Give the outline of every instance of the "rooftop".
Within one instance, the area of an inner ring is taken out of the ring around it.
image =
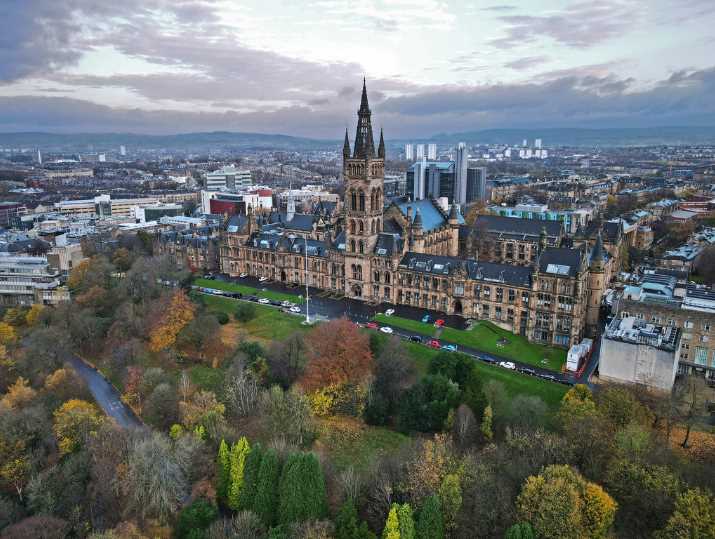
[[[635,317],[626,317],[624,318],[614,318],[610,324],[606,327],[605,337],[608,339],[635,345],[644,345],[668,351],[674,352],[677,347],[679,336],[679,329],[673,326],[663,326],[650,323]]]

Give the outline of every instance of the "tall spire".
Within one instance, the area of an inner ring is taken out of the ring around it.
[[[384,159],[385,157],[385,146],[383,133],[383,129],[381,127],[380,132],[380,138],[378,148],[378,158]]]
[[[368,102],[365,78],[364,80],[360,109],[358,111],[358,121],[353,158],[359,158],[364,159],[373,158],[375,153],[373,135],[371,124],[371,113]]]
[[[343,150],[343,158],[345,159],[349,159],[350,157],[350,144],[348,134],[348,130],[346,126],[344,143]]]

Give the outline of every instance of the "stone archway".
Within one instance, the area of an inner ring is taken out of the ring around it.
[[[281,275],[280,273],[281,281],[284,282],[285,282],[287,278],[285,270],[281,270]]]
[[[362,289],[360,285],[355,284],[353,287],[353,296],[358,298],[362,297]]]
[[[463,314],[463,308],[461,300],[457,300],[454,302],[453,311],[454,309],[454,314],[459,315]]]

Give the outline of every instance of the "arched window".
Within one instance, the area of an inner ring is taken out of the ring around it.
[[[350,250],[351,252],[355,252],[355,240],[350,239]]]
[[[350,222],[350,233],[354,235],[356,231],[355,222],[356,221],[352,220]]]
[[[361,254],[364,253],[364,242],[361,240],[360,239],[359,246],[359,251]]]
[[[359,204],[359,210],[361,211],[365,211],[365,195],[364,191],[361,190],[359,196],[360,197]]]
[[[355,191],[351,190],[350,194],[351,198],[351,209],[353,210],[357,210],[357,195]]]
[[[373,220],[371,223],[371,233],[374,234],[376,233],[376,221]]]
[[[391,279],[390,274],[391,273],[387,272],[385,274],[385,282],[386,284],[390,284]]]
[[[359,221],[359,234],[364,234],[364,225],[363,221]]]

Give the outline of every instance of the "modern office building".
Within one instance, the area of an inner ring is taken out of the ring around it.
[[[409,161],[415,160],[414,159],[414,148],[413,144],[407,143],[409,144],[405,144],[405,159]]]
[[[56,294],[60,288],[59,271],[49,267],[47,258],[31,256],[14,256],[0,255],[0,304],[7,305],[31,305],[35,303],[56,303],[55,299],[64,296]],[[67,292],[67,301],[70,296]]]
[[[206,190],[213,191],[218,191],[225,190],[234,191],[240,188],[248,187],[252,185],[252,179],[250,170],[242,170],[232,166],[226,166],[214,171],[206,174],[205,186]]]
[[[416,159],[419,160],[426,158],[425,152],[425,148],[424,144],[417,144],[416,147]]]
[[[427,147],[427,159],[430,160],[436,160],[437,158],[437,145],[433,143],[429,143]]]
[[[467,170],[466,204],[478,201],[484,201],[488,200],[487,181],[487,171],[486,167],[469,167]]]
[[[455,162],[455,180],[456,184],[454,190],[454,197],[453,202],[462,205],[467,204],[467,181],[468,159],[468,151],[465,143],[459,143],[456,151]]]

